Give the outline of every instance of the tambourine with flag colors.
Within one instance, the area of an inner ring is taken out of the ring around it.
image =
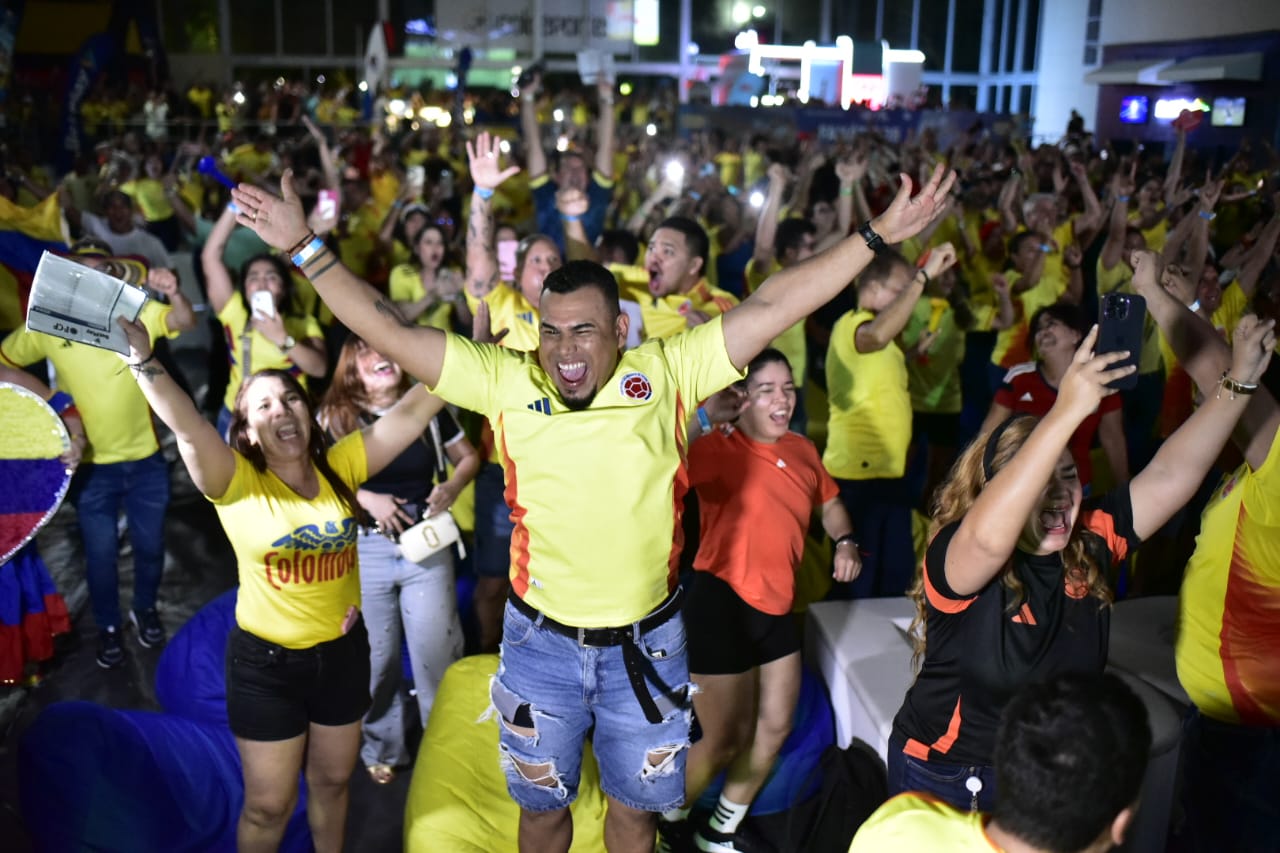
[[[53,656],[52,636],[71,630],[68,611],[32,541],[39,529],[55,514],[67,492],[72,476],[59,457],[70,447],[70,437],[60,417],[39,396],[19,386],[0,382],[0,495],[0,682],[12,683],[21,679],[27,662],[45,660]]]

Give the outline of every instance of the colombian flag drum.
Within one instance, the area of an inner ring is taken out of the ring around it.
[[[27,661],[43,661],[53,657],[53,636],[70,630],[69,614],[32,540],[40,528],[55,514],[66,493],[72,476],[59,458],[69,447],[69,435],[57,414],[38,396],[19,386],[0,382],[0,683],[14,683],[22,679]]]

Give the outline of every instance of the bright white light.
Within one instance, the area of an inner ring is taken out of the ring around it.
[[[765,7],[761,5],[754,5],[751,11],[752,17],[757,19],[765,17],[766,12]]]
[[[758,96],[753,95],[750,100],[750,106],[754,108],[758,107],[760,104],[760,100]]]
[[[450,113],[442,111],[438,118],[435,121],[436,126],[440,128],[446,128],[451,125],[452,119]]]
[[[445,77],[445,87],[449,89],[455,89],[458,85],[458,78],[455,72],[449,71]]]
[[[1156,100],[1154,111],[1154,118],[1162,120],[1170,120],[1177,119],[1183,110],[1196,111],[1210,111],[1210,105],[1199,98],[1194,99],[1180,98],[1161,98]]]
[[[287,81],[282,77],[278,77],[275,83],[275,88],[279,89],[283,87]]]
[[[749,46],[750,54],[748,64],[748,72],[761,76],[765,74],[763,59],[800,61],[800,85],[796,94],[801,101],[807,101],[809,97],[809,85],[811,73],[811,64],[816,61],[842,64],[841,103],[843,108],[848,109],[853,100],[852,93],[853,41],[847,36],[838,36],[834,46],[817,46],[812,40],[801,45],[762,45],[757,43]],[[770,101],[762,99],[761,104],[769,105]],[[776,102],[780,104],[784,101],[779,97]]]
[[[651,123],[646,126],[646,134],[651,137],[656,136],[657,132],[657,127]]]
[[[736,34],[734,44],[736,49],[741,50],[750,50],[759,44],[759,40],[758,33],[753,29],[749,29]]]
[[[513,77],[518,78],[523,70],[522,66],[516,65],[511,68],[511,73]]]
[[[474,107],[466,107],[463,111],[463,119],[465,124],[470,125],[474,122],[474,118],[475,112]]]
[[[745,24],[751,19],[751,9],[745,2],[735,2],[732,8],[732,19],[735,24]]]
[[[321,74],[317,76],[316,81],[319,84],[324,84],[326,80],[325,75]]]
[[[631,83],[625,81],[620,84],[619,91],[622,96],[628,96],[633,92],[633,87]]]
[[[685,170],[683,165],[679,161],[673,160],[666,164],[664,171],[666,179],[671,183],[679,185],[683,182]]]
[[[419,111],[419,117],[427,121],[434,122],[439,118],[443,111],[439,106],[424,106]]]
[[[565,115],[562,109],[557,108],[553,112],[553,120],[556,122],[563,122]]]
[[[245,96],[242,91],[238,91],[233,94],[233,101],[238,105],[243,105],[245,102]]]
[[[569,141],[567,137],[568,136],[560,135],[557,140],[556,147],[557,151],[563,152],[568,150],[569,146]]]
[[[403,114],[405,107],[405,102],[401,99],[396,98],[388,102],[387,107],[388,112],[398,115]]]
[[[890,49],[883,50],[882,59],[882,64],[897,63],[914,63],[919,64],[925,62],[925,55],[922,51],[910,49]]]
[[[364,92],[368,92],[368,85],[367,81],[361,81],[358,85],[359,91]]]
[[[499,146],[501,153],[505,154],[509,154],[511,149],[510,141],[503,139],[499,141]]]
[[[758,190],[750,192],[749,203],[752,208],[759,209],[763,206],[765,198],[764,194]]]
[[[700,51],[700,46],[695,42],[690,42],[687,47],[687,51],[688,55],[693,56],[699,55]]]

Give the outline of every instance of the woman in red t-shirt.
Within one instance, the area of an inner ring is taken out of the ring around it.
[[[670,824],[686,820],[691,805],[720,770],[729,768],[722,795],[709,823],[698,829],[700,850],[728,849],[740,822],[766,779],[790,729],[801,681],[800,632],[791,611],[796,577],[812,512],[821,508],[823,526],[835,542],[834,576],[837,581],[853,581],[861,567],[851,522],[812,442],[788,428],[797,401],[791,367],[782,352],[768,348],[749,363],[747,379],[730,391],[729,415],[738,413],[734,426],[712,431],[704,408],[698,415],[704,429],[689,451],[690,485],[697,491],[701,517],[701,536],[685,611],[690,675],[699,689],[693,698],[704,736],[691,748],[686,767],[686,807],[666,813],[660,828],[668,842],[679,830]]]

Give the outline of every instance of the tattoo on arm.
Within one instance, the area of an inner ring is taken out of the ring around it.
[[[395,304],[380,296],[375,302],[375,308],[379,313],[389,317],[394,320],[400,325],[407,328],[411,328],[415,325],[407,320]]]

